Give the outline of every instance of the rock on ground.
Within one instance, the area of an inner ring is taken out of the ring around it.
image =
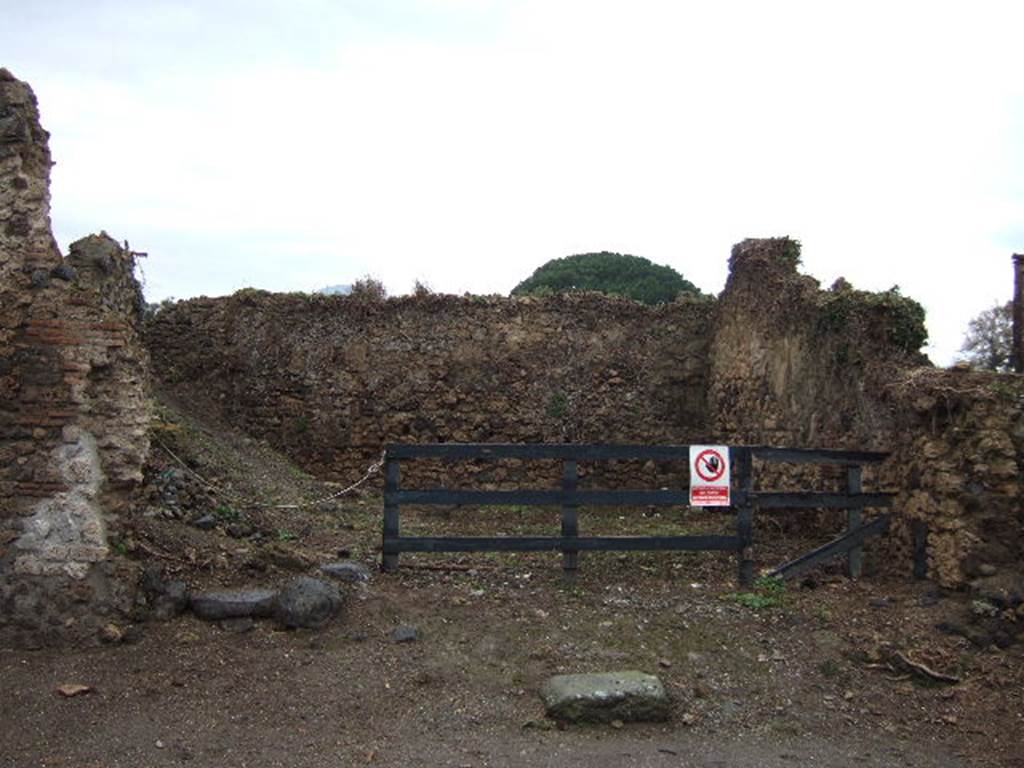
[[[336,615],[342,606],[342,596],[337,587],[312,577],[298,577],[280,592],[274,605],[273,616],[282,626],[290,628],[316,628],[324,625]]]
[[[548,716],[558,721],[573,722],[611,722],[617,720],[624,722],[663,721],[669,717],[669,700],[660,678],[637,671],[629,671],[589,674],[560,675],[550,678],[542,688],[541,694]]]
[[[418,641],[421,636],[417,627],[403,625],[395,628],[391,634],[392,641],[396,643],[410,643]]]
[[[370,571],[364,566],[358,563],[346,561],[325,564],[320,567],[320,571],[326,575],[338,580],[348,582],[366,582],[370,580],[371,576]]]
[[[251,590],[235,590],[208,592],[191,595],[190,608],[198,618],[211,621],[243,617],[265,617],[271,615],[277,595],[273,590],[255,589]]]

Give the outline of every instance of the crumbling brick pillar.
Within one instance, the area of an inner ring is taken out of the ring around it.
[[[29,86],[0,68],[0,633],[22,644],[56,643],[91,635],[97,622],[125,602],[131,578],[127,564],[112,561],[107,535],[142,479],[141,469],[148,450],[148,364],[137,330],[142,296],[134,276],[133,254],[104,234],[75,242],[67,259],[62,258],[49,228],[49,136],[41,127],[35,98]]]

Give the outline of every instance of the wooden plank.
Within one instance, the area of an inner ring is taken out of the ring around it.
[[[400,503],[394,500],[394,495],[399,492],[400,484],[400,464],[397,458],[387,456],[385,460],[385,499],[383,529],[383,540],[387,541],[400,535]],[[393,571],[399,568],[399,553],[385,550],[382,559],[382,570],[387,571]]]
[[[853,495],[847,493],[809,492],[800,492],[757,492],[752,495],[752,501],[759,509],[788,508],[832,508],[845,509],[871,507],[890,507],[896,494],[892,493],[864,493]]]
[[[390,492],[385,489],[385,503],[429,505],[510,505],[560,506],[570,502],[580,506],[689,506],[689,494],[682,490],[667,490],[579,491],[568,493],[562,490],[470,491],[441,489],[419,490],[401,490]],[[734,495],[734,507],[748,502],[762,509],[785,508],[829,508],[846,509],[856,507],[890,507],[895,493],[864,493],[857,495],[828,492],[759,492],[748,494],[737,490]]]
[[[818,565],[828,560],[846,553],[852,548],[862,545],[864,541],[874,536],[878,536],[888,531],[889,519],[888,515],[883,515],[853,531],[848,532],[834,540],[791,561],[774,569],[769,575],[776,577],[789,578],[797,576]]]
[[[420,552],[557,551],[572,548],[579,551],[644,551],[665,550],[688,551],[731,551],[740,548],[741,542],[737,537],[717,535],[697,535],[691,536],[629,537],[406,537],[384,539],[383,546],[385,553]]]
[[[562,527],[561,532],[563,538],[576,538],[579,534],[578,509],[577,505],[570,501],[565,501],[562,507]],[[563,469],[563,484],[562,489],[565,494],[572,495],[577,491],[578,479],[578,466],[575,460],[566,460]],[[572,573],[578,569],[578,549],[563,549],[563,571]]]
[[[755,458],[767,461],[791,463],[812,463],[846,465],[859,465],[867,463],[881,463],[890,455],[884,452],[779,448],[768,446],[753,446],[752,450]]]
[[[385,494],[385,503],[428,505],[512,505],[557,506],[572,504],[579,506],[688,506],[689,496],[685,490],[661,491],[630,490],[620,491],[577,491],[571,494],[561,490],[472,491],[435,489],[431,490],[403,490]]]
[[[859,579],[862,573],[863,557],[863,547],[857,546],[849,550],[847,557],[847,564],[848,574],[851,579]],[[862,490],[862,468],[858,466],[852,466],[847,469],[847,492],[851,495],[860,495]],[[861,527],[863,510],[861,506],[849,508],[847,514],[847,530],[851,532],[855,531]]]
[[[389,444],[386,449],[389,455],[401,459],[424,458],[449,459],[549,459],[587,461],[622,459],[688,461],[689,445],[589,444],[518,444],[496,443],[435,443],[431,444]],[[848,464],[880,463],[890,455],[884,452],[778,448],[769,446],[736,446],[750,447],[755,458],[770,461],[797,463]]]
[[[750,501],[754,485],[752,459],[752,451],[748,448],[730,449],[731,456],[735,456],[738,484],[741,495],[737,505],[736,533],[742,544],[738,552],[738,580],[741,586],[749,586],[753,584],[754,564],[752,553],[753,531],[753,508]]]
[[[620,459],[689,461],[689,446],[681,445],[575,444],[511,444],[489,443],[446,443],[442,444],[391,444],[387,446],[387,455],[402,459],[421,458],[430,458],[451,460],[480,459],[548,459],[590,461]]]

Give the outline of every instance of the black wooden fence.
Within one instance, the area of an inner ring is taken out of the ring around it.
[[[863,519],[864,508],[891,506],[893,494],[862,492],[862,465],[882,462],[888,454],[872,452],[812,450],[751,446],[729,447],[732,481],[731,500],[736,519],[734,535],[704,535],[639,537],[579,536],[578,508],[582,506],[689,506],[689,490],[578,490],[578,463],[615,460],[689,461],[689,446],[683,445],[483,444],[452,444],[390,445],[386,447],[382,569],[397,570],[401,552],[562,551],[564,569],[571,572],[578,567],[578,552],[589,550],[614,551],[648,550],[736,551],[741,585],[753,582],[754,565],[750,550],[753,539],[754,513],[757,509],[804,508],[847,509],[847,531],[837,539],[771,571],[775,575],[789,578],[839,554],[847,554],[850,575],[860,576],[863,541],[887,531],[888,517],[882,514],[866,524]],[[400,535],[401,505],[509,505],[560,506],[562,510],[561,536],[411,537]],[[401,462],[418,459],[439,459],[450,462],[486,459],[563,460],[563,477],[560,489],[495,491],[438,489],[418,490],[401,488]],[[756,490],[753,459],[765,462],[828,464],[848,467],[845,492],[811,491],[785,492]]]

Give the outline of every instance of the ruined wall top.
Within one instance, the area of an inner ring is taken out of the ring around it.
[[[49,269],[60,264],[60,255],[51,233],[49,216],[50,210],[49,177],[52,164],[48,143],[49,135],[41,126],[36,98],[29,85],[16,79],[8,70],[0,68],[0,252],[3,256],[0,266],[0,277],[28,282],[34,269]]]

